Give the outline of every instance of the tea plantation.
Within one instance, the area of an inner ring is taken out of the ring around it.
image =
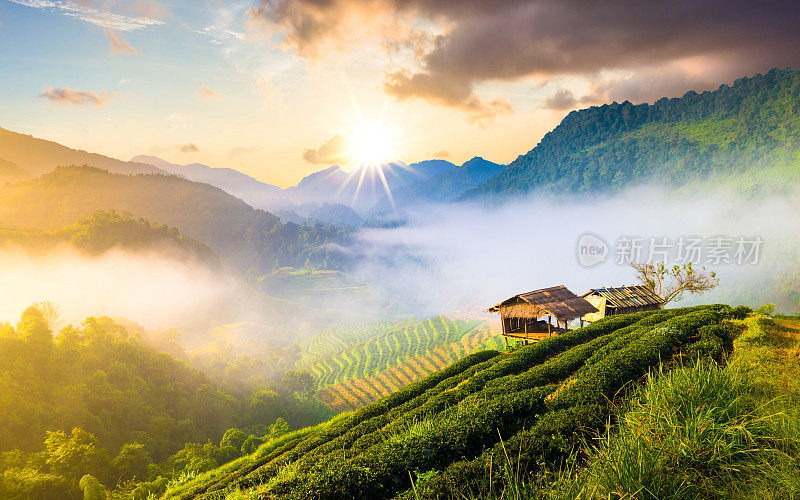
[[[728,306],[715,305],[657,311],[608,318],[588,326],[503,354],[496,351],[479,351],[380,400],[315,427],[303,429],[269,441],[252,454],[191,479],[173,484],[166,492],[166,498],[225,498],[229,493],[246,498],[325,499],[358,498],[462,498],[461,493],[493,476],[502,481],[502,464],[511,461],[513,470],[532,475],[546,467],[556,467],[580,445],[582,439],[602,432],[608,421],[611,400],[619,398],[652,368],[676,358],[719,357],[730,343],[727,327],[716,327],[733,312]]]
[[[386,322],[363,325],[338,325],[309,338],[303,343],[301,365],[311,373],[317,383],[318,397],[336,411],[353,410],[365,405],[431,373],[440,370],[474,352],[489,346],[500,346],[502,342],[497,332],[481,321],[465,321],[440,316],[421,321]]]

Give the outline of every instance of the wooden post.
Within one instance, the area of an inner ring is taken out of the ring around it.
[[[552,336],[551,327],[551,317],[552,316],[548,315],[548,336]]]

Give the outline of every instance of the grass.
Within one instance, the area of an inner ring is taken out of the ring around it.
[[[760,499],[800,498],[800,343],[800,320],[789,318],[775,320],[755,316],[737,324],[744,329],[734,343],[734,351],[723,367],[708,359],[668,370],[662,365],[648,374],[638,389],[614,411],[615,420],[607,432],[592,443],[586,443],[582,454],[576,454],[558,470],[536,478],[526,478],[516,474],[506,474],[503,491],[480,497],[502,499],[535,498],[573,499],[680,499],[713,498]]]

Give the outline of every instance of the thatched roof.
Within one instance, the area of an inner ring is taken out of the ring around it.
[[[577,296],[562,285],[516,295],[490,308],[488,312],[500,312],[502,317],[523,318],[538,318],[548,315],[556,316],[560,320],[571,320],[589,313],[599,312],[596,308],[584,299]]]
[[[590,295],[600,295],[606,299],[606,303],[614,307],[623,308],[640,307],[652,305],[659,305],[664,303],[663,299],[647,287],[640,285],[614,288],[611,287],[594,289],[581,296],[586,297]]]

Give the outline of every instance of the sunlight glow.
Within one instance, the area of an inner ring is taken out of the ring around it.
[[[378,165],[392,160],[393,150],[391,135],[379,123],[373,123],[362,127],[352,132],[350,136],[350,148],[349,155],[353,161],[360,165]]]

